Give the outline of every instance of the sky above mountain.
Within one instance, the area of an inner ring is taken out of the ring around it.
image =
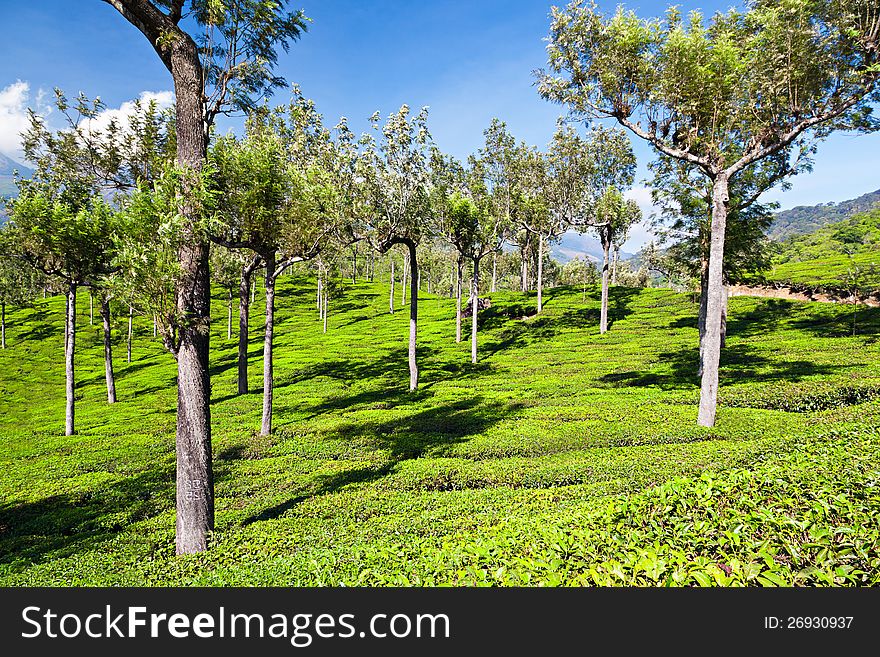
[[[345,115],[355,130],[364,130],[373,111],[389,114],[403,104],[430,107],[430,129],[440,148],[463,158],[482,144],[482,131],[495,115],[505,121],[516,137],[541,146],[547,143],[564,108],[545,102],[535,92],[533,71],[544,66],[549,0],[455,0],[416,2],[401,0],[324,0],[301,3],[311,22],[309,32],[281,58],[278,72],[292,82],[297,82],[330,122]],[[99,0],[45,0],[29,3],[2,1],[4,33],[0,49],[0,153],[22,162],[19,134],[27,125],[27,107],[46,115],[50,124],[61,125],[51,112],[52,88],[59,87],[72,97],[81,91],[90,97],[99,96],[114,111],[124,113],[128,102],[145,94],[162,102],[172,102],[170,77],[145,39],[106,3]],[[820,147],[814,171],[794,179],[791,191],[771,191],[765,198],[779,201],[783,208],[849,199],[877,188],[880,165],[880,135],[835,135]],[[653,211],[644,181],[653,152],[638,140],[632,141],[640,163],[636,186],[628,195],[639,202],[646,216]],[[650,0],[626,3],[644,17],[662,14],[668,3]],[[651,237],[645,222],[633,229],[624,250],[634,252]],[[676,2],[685,11],[700,9],[708,15],[736,2]],[[222,120],[220,130],[239,129],[240,120]],[[599,4],[610,12],[619,3],[602,0]],[[274,99],[283,103],[289,95],[281,89]]]

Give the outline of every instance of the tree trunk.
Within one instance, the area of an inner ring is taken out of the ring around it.
[[[232,320],[233,314],[232,307],[233,295],[232,288],[227,289],[227,340],[232,340]]]
[[[456,276],[456,343],[460,343],[462,340],[462,298],[463,276],[463,260],[461,256],[457,257]]]
[[[493,252],[492,272],[490,292],[493,293],[497,291],[497,261],[498,251]]]
[[[374,268],[375,256],[372,250],[370,250],[369,271],[369,282],[372,283],[374,282]]]
[[[239,292],[239,324],[238,347],[238,364],[237,386],[239,395],[247,394],[249,389],[248,382],[248,358],[249,336],[249,312],[251,300],[252,278],[258,260],[256,258],[243,265],[240,281]]]
[[[393,257],[390,257],[390,290],[389,303],[390,313],[393,314],[395,310],[394,306],[395,282],[395,266],[394,262]]]
[[[113,367],[111,335],[111,315],[109,298],[102,296],[100,311],[103,327],[103,339],[105,363],[105,375],[107,391],[108,403],[112,404],[117,401],[114,372]]]
[[[6,349],[6,306],[6,302],[0,302],[0,343],[2,343],[2,349]]]
[[[130,304],[129,308],[128,319],[127,344],[127,362],[130,363],[132,362],[132,343],[133,321],[133,308]]]
[[[537,279],[537,312],[541,314],[542,310],[543,275],[543,235],[538,235],[538,256]]]
[[[471,333],[471,356],[473,365],[478,362],[477,345],[478,321],[479,293],[479,258],[473,258],[473,273],[471,295],[471,316],[472,320]]]
[[[266,309],[265,314],[265,326],[263,356],[264,365],[263,382],[263,404],[261,430],[261,436],[269,436],[272,432],[273,388],[273,354],[274,320],[275,274],[275,257],[273,252],[264,257],[266,271],[265,276]]]
[[[619,245],[614,244],[613,249],[613,258],[612,267],[611,284],[617,286],[617,277],[619,254]]]
[[[703,352],[703,367],[698,422],[700,426],[714,427],[717,407],[721,338],[721,322],[723,310],[723,268],[724,246],[728,201],[728,181],[725,173],[721,173],[715,179],[713,185],[713,208],[710,243],[706,321]]]
[[[708,255],[701,258],[700,287],[700,303],[698,319],[699,343],[699,359],[697,376],[702,376],[703,370],[703,354],[706,323],[706,316],[708,300],[708,286],[709,264]]]
[[[154,313],[153,318],[153,339],[157,338],[158,332],[158,323],[156,315]]]
[[[609,266],[610,234],[610,228],[604,226],[602,230],[603,261],[602,280],[600,318],[600,334],[607,332],[608,326]]]
[[[410,311],[410,329],[408,351],[408,355],[410,374],[410,391],[415,391],[418,386],[418,369],[416,359],[416,348],[418,316],[418,291],[417,287],[418,271],[418,265],[416,257],[416,246],[414,242],[410,242],[407,244],[409,256],[409,269],[411,290]]]
[[[214,527],[214,495],[211,436],[209,348],[210,344],[210,284],[209,247],[200,227],[201,221],[199,205],[186,199],[193,193],[189,182],[184,184],[181,212],[184,218],[179,251],[180,271],[176,284],[177,312],[184,320],[179,332],[178,363],[178,399],[176,440],[177,476],[176,507],[176,550],[178,554],[196,553],[207,549],[208,534]],[[207,139],[204,121],[202,70],[196,45],[191,38],[176,35],[170,58],[176,98],[177,165],[192,175],[200,176],[207,154]]]
[[[528,284],[528,273],[527,250],[525,246],[520,249],[521,261],[521,289],[523,293],[528,292],[529,287]]]
[[[406,305],[407,299],[407,288],[406,284],[408,275],[409,276],[413,277],[410,270],[409,257],[409,252],[407,251],[404,257],[403,270],[401,276],[401,305]]]
[[[326,334],[328,329],[328,316],[329,296],[326,289],[323,296],[322,309],[323,333]]]
[[[353,248],[352,267],[352,283],[355,284],[357,283],[357,247],[356,244]]]
[[[726,346],[727,312],[728,308],[729,288],[726,284],[723,289],[723,301],[720,331],[720,346],[723,350]]]
[[[66,412],[65,433],[67,437],[75,434],[74,389],[75,382],[74,363],[76,316],[76,293],[77,289],[75,284],[69,284],[67,294],[66,332],[65,351],[66,397]]]

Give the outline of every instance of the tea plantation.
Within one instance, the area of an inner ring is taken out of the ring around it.
[[[144,318],[136,318],[133,363],[126,363],[122,317],[115,328],[118,404],[106,404],[100,324],[89,325],[87,294],[80,295],[77,365],[77,436],[64,438],[63,298],[52,298],[7,313],[9,346],[0,356],[0,585],[608,585],[877,585],[880,578],[880,309],[862,309],[853,334],[851,307],[742,297],[731,299],[717,427],[697,427],[697,305],[691,296],[662,289],[612,288],[610,332],[598,335],[599,295],[561,287],[547,291],[545,312],[535,318],[535,295],[498,293],[481,316],[480,364],[470,364],[469,343],[454,343],[454,301],[423,293],[420,304],[420,389],[409,394],[405,351],[409,312],[388,313],[388,288],[368,283],[351,284],[331,305],[328,334],[322,334],[315,306],[314,280],[289,276],[280,281],[276,322],[276,432],[259,439],[262,316],[252,313],[251,395],[235,396],[236,341],[226,339],[225,304],[215,299],[212,345],[216,527],[209,552],[174,557],[174,491],[175,365]]]

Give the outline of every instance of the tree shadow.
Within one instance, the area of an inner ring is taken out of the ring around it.
[[[523,407],[520,403],[485,402],[480,396],[469,399],[443,404],[401,417],[397,416],[386,420],[370,420],[345,423],[334,428],[327,437],[354,443],[367,443],[388,453],[390,459],[381,463],[355,467],[341,472],[318,476],[294,497],[254,513],[243,521],[243,525],[277,518],[310,498],[339,491],[347,486],[372,482],[394,473],[402,462],[428,455],[441,456],[449,453],[450,448],[482,433],[496,423]]]
[[[831,375],[838,372],[860,367],[860,364],[837,365],[825,365],[803,360],[776,361],[761,355],[747,344],[737,344],[723,348],[721,355],[720,385],[728,385],[744,382],[756,383],[781,382],[795,382],[810,378]],[[659,353],[655,369],[648,371],[636,370],[606,374],[597,380],[600,385],[614,388],[637,387],[659,387],[663,389],[689,388],[700,383],[697,373],[699,358],[699,347]]]
[[[52,558],[68,556],[78,551],[92,549],[111,539],[134,523],[160,515],[175,504],[174,465],[164,463],[111,484],[87,490],[52,496],[32,502],[0,505],[0,564],[20,564],[26,567],[38,563],[52,553]]]

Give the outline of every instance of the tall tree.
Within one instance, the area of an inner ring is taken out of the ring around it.
[[[193,187],[198,185],[207,156],[210,129],[219,114],[250,109],[286,81],[274,74],[279,46],[286,51],[307,26],[302,11],[289,12],[284,1],[268,0],[104,0],[144,35],[172,76],[175,91],[177,164],[182,172],[180,213],[183,218],[178,254],[180,266],[175,284],[176,304],[184,321],[179,334],[178,363],[176,542],[177,554],[205,551],[214,520],[213,476],[211,458],[209,346],[210,301],[209,248]]]
[[[263,356],[264,364],[262,435],[271,434],[274,391],[274,363],[275,291],[277,279],[290,265],[318,255],[324,231],[323,220],[327,217],[321,209],[331,205],[324,200],[333,193],[328,177],[311,150],[314,146],[304,142],[313,139],[312,131],[326,135],[316,112],[305,110],[314,106],[299,96],[295,101],[290,125],[285,124],[280,111],[271,116],[254,115],[249,119],[246,139],[238,140],[233,135],[219,139],[211,152],[211,161],[216,170],[218,189],[218,223],[212,230],[211,239],[228,248],[251,250],[262,261],[265,271],[266,307]],[[299,148],[310,152],[300,154]]]
[[[375,113],[371,118],[372,129],[380,133],[378,141],[370,133],[363,138],[363,156],[360,161],[360,174],[365,183],[367,207],[358,213],[364,218],[365,236],[376,250],[384,254],[397,244],[403,245],[408,252],[410,283],[410,325],[408,349],[408,359],[410,374],[409,391],[417,390],[419,375],[416,354],[418,317],[418,269],[417,248],[425,232],[425,224],[429,207],[430,182],[429,163],[431,140],[427,125],[427,107],[412,117],[409,107],[404,105],[381,125],[379,114]]]
[[[76,301],[78,287],[91,285],[97,278],[109,273],[114,269],[116,214],[102,198],[90,189],[71,185],[60,189],[53,186],[51,179],[41,178],[39,169],[33,181],[25,181],[20,186],[20,194],[10,205],[10,247],[13,255],[48,277],[54,278],[66,287],[65,351],[66,397],[65,435],[73,435],[75,431],[75,377]]]
[[[609,187],[597,201],[594,213],[594,224],[603,248],[603,263],[601,277],[600,333],[604,334],[608,329],[609,275],[609,268],[610,262],[609,255],[612,244],[618,243],[629,228],[641,218],[641,210],[635,201],[625,199],[619,191]]]
[[[877,129],[880,125],[871,115],[871,103],[880,101],[880,5],[874,0],[750,0],[744,13],[735,9],[714,15],[708,25],[697,11],[685,19],[675,7],[668,11],[665,20],[643,20],[620,7],[614,16],[604,17],[594,1],[577,1],[563,9],[553,8],[548,50],[549,72],[540,74],[539,91],[545,98],[567,104],[575,114],[612,118],[665,155],[700,169],[712,182],[713,193],[704,356],[698,424],[713,427],[716,415],[723,301],[723,264],[730,181],[751,165],[784,150],[811,134],[822,137],[835,128]]]

